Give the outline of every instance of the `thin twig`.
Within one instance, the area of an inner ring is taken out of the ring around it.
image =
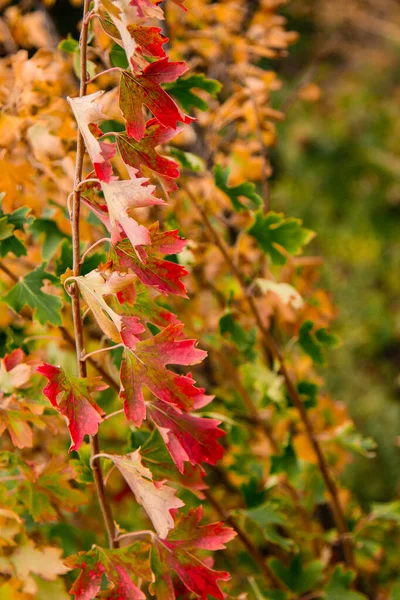
[[[213,241],[220,251],[231,272],[235,277],[240,285],[268,350],[280,366],[280,372],[284,378],[288,393],[293,404],[297,410],[305,428],[306,434],[317,458],[320,470],[327,489],[331,497],[334,514],[347,565],[354,569],[355,567],[352,542],[339,496],[339,492],[336,482],[331,474],[329,465],[325,457],[319,442],[315,436],[312,423],[290,374],[284,357],[275,340],[264,324],[260,313],[252,295],[248,291],[245,279],[242,273],[233,262],[223,241],[213,226],[205,210],[189,188],[185,186],[185,190],[199,213]]]
[[[209,489],[204,490],[204,494],[210,504],[216,511],[224,522],[231,526],[234,530],[251,557],[258,566],[268,582],[269,581],[276,587],[286,592],[288,591],[287,586],[277,577],[268,564],[263,556],[236,520],[228,513],[224,509],[219,503],[211,491]]]

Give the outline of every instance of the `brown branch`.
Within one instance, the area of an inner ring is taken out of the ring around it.
[[[71,221],[72,231],[73,269],[74,277],[78,277],[80,273],[80,193],[78,187],[82,179],[83,165],[85,150],[83,136],[78,131],[77,149],[75,169],[75,177],[72,207],[72,217]],[[115,541],[116,533],[111,508],[106,495],[100,461],[97,459],[92,461],[93,473],[97,495],[109,541],[110,548],[115,548],[119,544]],[[72,309],[74,325],[76,351],[79,376],[85,378],[87,374],[86,362],[82,360],[84,352],[83,323],[81,313],[79,292],[78,287],[75,283],[71,288]],[[87,52],[89,23],[88,19],[90,0],[84,0],[83,17],[80,39],[80,84],[79,97],[83,97],[86,93],[87,85]],[[98,435],[90,436],[91,457],[100,454]]]
[[[209,489],[204,491],[204,494],[210,504],[216,511],[222,520],[233,528],[242,543],[255,563],[257,564],[267,581],[270,581],[275,587],[288,593],[288,588],[275,574],[262,555],[244,530],[234,518],[228,513],[224,509]]]
[[[335,519],[348,566],[355,568],[352,542],[339,496],[339,491],[319,442],[315,436],[312,423],[287,367],[285,359],[275,340],[264,324],[261,316],[253,297],[248,291],[245,279],[242,273],[234,263],[223,241],[213,226],[206,212],[189,188],[185,187],[186,191],[201,217],[203,222],[213,241],[220,251],[231,272],[235,277],[240,285],[260,332],[269,351],[280,366],[280,372],[284,378],[290,399],[297,410],[305,428],[306,434],[317,458],[318,464],[327,489],[330,495]]]

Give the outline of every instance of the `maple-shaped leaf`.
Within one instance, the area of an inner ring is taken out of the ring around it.
[[[174,521],[171,511],[185,505],[180,499],[176,497],[176,490],[166,485],[161,481],[154,481],[151,470],[142,464],[142,458],[138,449],[134,452],[121,456],[102,453],[101,456],[112,460],[123,476],[135,496],[137,503],[142,505],[152,522],[155,529],[160,537],[166,537],[170,529],[174,528]]]
[[[193,465],[205,463],[215,465],[222,457],[225,449],[216,441],[226,433],[218,428],[220,421],[213,419],[201,417],[197,415],[177,412],[172,406],[162,401],[148,403],[148,410],[149,416],[156,425],[172,457],[180,472],[184,473],[184,464],[187,460]]]
[[[176,600],[171,570],[176,573],[187,589],[203,600],[207,600],[210,595],[218,600],[223,600],[226,596],[219,587],[218,581],[227,581],[231,578],[228,573],[221,571],[214,571],[197,557],[195,553],[198,549],[211,550],[225,549],[225,544],[234,538],[236,534],[231,528],[225,527],[223,523],[219,522],[203,526],[199,525],[202,518],[202,506],[192,510],[186,515],[181,515],[176,519],[175,527],[169,534],[167,539],[157,539],[153,547],[151,557],[151,566],[156,579],[151,587],[158,600]]]
[[[162,46],[170,40],[162,34],[162,29],[157,27],[148,27],[139,25],[129,24],[127,29],[131,36],[135,41],[137,46],[136,51],[145,56],[162,58],[166,56]]]
[[[176,324],[180,322],[177,316],[173,313],[159,301],[159,295],[157,291],[144,285],[137,279],[134,285],[127,289],[127,293],[123,292],[117,294],[118,299],[124,307],[124,311],[131,315],[139,317],[144,322],[153,324],[162,329],[171,324]]]
[[[214,97],[219,93],[223,85],[217,80],[206,78],[204,74],[199,73],[195,73],[183,78],[181,77],[172,83],[167,83],[164,88],[166,90],[174,97],[176,98],[184,110],[188,112],[193,108],[205,111],[209,109],[207,102],[197,94],[192,91],[193,89],[203,90]]]
[[[48,322],[54,325],[61,325],[62,321],[61,316],[62,302],[60,298],[56,296],[48,294],[42,291],[46,280],[52,283],[58,282],[58,278],[51,274],[45,271],[46,263],[44,263],[33,271],[17,282],[1,300],[6,303],[18,314],[26,305],[35,311],[36,317],[41,324]]]
[[[179,339],[182,333],[183,327],[182,323],[169,326],[153,337],[138,343],[133,352],[129,348],[125,349],[121,366],[121,390],[120,395],[124,402],[124,407],[127,418],[139,427],[146,416],[146,407],[142,389],[145,385],[157,398],[176,407],[180,410],[189,410],[194,407],[202,407],[210,401],[211,397],[205,396],[203,389],[195,387],[191,376],[183,376],[175,373],[166,368],[168,364],[191,365],[202,361],[208,353],[196,348],[196,340]]]
[[[44,363],[37,368],[38,372],[42,374],[49,379],[49,382],[43,390],[43,392],[48,398],[52,404],[66,419],[72,442],[70,450],[78,450],[82,443],[85,435],[95,435],[102,420],[103,412],[101,408],[91,399],[91,391],[99,391],[108,387],[101,383],[98,378],[90,378],[84,379],[66,375],[63,369]]]
[[[113,310],[105,301],[104,296],[119,293],[131,283],[134,276],[129,274],[122,274],[116,271],[109,276],[104,271],[94,270],[84,276],[71,277],[78,285],[83,298],[90,309],[99,326],[109,339],[117,343],[123,342],[133,348],[138,340],[137,336],[145,330],[144,326],[140,323],[137,317],[131,316],[120,315]]]
[[[111,600],[143,600],[147,598],[139,588],[138,580],[151,581],[152,575],[149,564],[149,556],[150,546],[143,542],[137,542],[121,549],[109,550],[94,546],[87,552],[82,552],[67,559],[65,563],[68,567],[81,569],[81,573],[71,588],[70,593],[74,595],[76,600],[90,600],[95,599],[102,588],[102,582],[104,575],[109,583],[108,589],[102,592],[102,598],[107,598]],[[133,578],[137,581],[138,586],[134,583]]]
[[[124,240],[110,249],[109,259],[121,270],[130,270],[134,272],[143,284],[156,288],[160,292],[165,295],[172,294],[186,297],[186,288],[180,279],[189,273],[184,267],[176,263],[156,257],[154,252],[173,254],[181,251],[186,242],[180,239],[175,232],[158,232],[158,225],[154,224],[149,230],[151,241],[151,245],[133,248],[128,240]]]
[[[208,487],[204,481],[205,471],[199,464],[193,466],[189,463],[185,463],[185,467],[182,473],[177,470],[175,464],[170,455],[158,430],[154,429],[148,436],[145,442],[134,432],[131,433],[131,445],[135,448],[140,446],[140,450],[143,464],[151,469],[154,477],[161,480],[173,481],[193,492],[198,498],[203,499],[205,495],[201,492]],[[135,443],[136,437],[138,437],[137,443]]]
[[[327,600],[365,600],[366,596],[356,591],[350,589],[352,581],[354,580],[356,574],[351,570],[345,570],[342,565],[338,565],[333,572],[331,579],[324,592],[324,598]]]
[[[165,204],[165,202],[153,195],[154,186],[145,184],[148,180],[144,178],[136,178],[131,180],[115,181],[108,183],[103,183],[102,188],[109,213],[111,239],[114,244],[127,236],[133,246],[150,244],[150,235],[147,229],[143,226],[138,224],[130,214],[133,209]]]
[[[228,183],[230,172],[230,168],[223,169],[220,165],[216,165],[214,172],[216,186],[230,198],[234,210],[238,212],[244,210],[259,208],[262,203],[262,199],[260,195],[256,193],[254,183],[244,182],[236,186],[229,186]],[[249,201],[249,206],[243,203],[240,198],[247,198]]]
[[[25,355],[22,349],[18,348],[13,350],[10,354],[6,354],[0,362],[0,393],[3,394],[11,393],[14,389],[18,389],[26,386],[30,379],[32,371],[32,367],[25,363]]]
[[[49,581],[55,581],[58,575],[63,575],[70,570],[63,562],[62,557],[62,551],[60,548],[46,547],[40,548],[35,546],[33,540],[28,540],[20,546],[11,555],[10,560],[15,570],[16,576],[21,580],[28,582],[30,581],[30,574],[37,575]]]
[[[4,194],[0,194],[0,256],[4,257],[11,252],[17,257],[28,254],[25,245],[15,235],[15,230],[24,231],[24,225],[29,223],[33,218],[26,218],[31,210],[27,207],[22,207],[15,210],[11,214],[6,214],[2,209],[1,205]]]
[[[35,522],[41,523],[59,520],[59,513],[56,511],[63,510],[69,512],[75,512],[81,509],[82,506],[88,503],[89,499],[82,491],[73,486],[76,480],[74,470],[65,460],[64,456],[53,457],[46,465],[30,465],[32,473],[23,484],[23,490],[21,493],[21,498],[31,516]]]
[[[169,62],[167,57],[148,65],[141,74],[131,74],[126,71],[121,73],[120,96],[120,108],[126,121],[128,137],[132,137],[139,142],[145,134],[145,121],[142,108],[144,104],[153,114],[159,123],[165,127],[176,129],[178,122],[190,123],[191,118],[183,114],[173,100],[163,89],[160,84],[173,81],[188,69],[183,62]]]
[[[164,14],[162,10],[159,6],[163,0],[130,0],[130,5],[136,8],[137,12],[137,16],[142,19],[155,18],[160,19],[164,19]]]
[[[315,234],[310,230],[303,228],[301,219],[291,218],[286,219],[281,213],[270,212],[265,215],[260,211],[255,214],[255,222],[248,231],[258,242],[260,246],[265,253],[270,255],[273,264],[282,265],[286,263],[288,254],[295,255],[299,254],[303,246],[308,244],[313,238]]]
[[[143,165],[163,176],[173,179],[177,178],[180,174],[178,166],[176,162],[161,155],[155,150],[156,147],[171,140],[178,131],[170,127],[165,127],[159,123],[156,119],[151,119],[146,124],[145,136],[138,142],[135,138],[122,134],[118,135],[117,140],[118,149],[124,162],[139,171]]]
[[[103,93],[103,91],[99,91],[92,94],[79,98],[67,98],[72,109],[80,131],[85,142],[86,147],[98,178],[102,181],[110,183],[113,172],[110,160],[115,156],[116,150],[115,145],[105,142],[100,141],[96,138],[103,134],[96,124],[107,118],[103,113],[101,105],[96,101]]]
[[[331,349],[337,347],[339,343],[339,339],[336,335],[331,333],[325,328],[317,328],[314,333],[314,323],[310,320],[306,320],[301,326],[299,333],[299,343],[305,353],[309,355],[316,364],[320,365],[324,365],[325,363],[324,349]]]

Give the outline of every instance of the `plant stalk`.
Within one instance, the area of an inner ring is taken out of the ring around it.
[[[80,202],[81,198],[79,188],[82,178],[85,149],[83,136],[78,132],[74,188],[72,204],[72,216],[71,220],[72,232],[73,270],[74,277],[78,277],[80,273],[81,258],[80,245]],[[97,496],[108,537],[110,549],[119,545],[115,540],[116,534],[111,508],[106,495],[100,460],[93,460],[93,474]],[[87,370],[86,363],[83,359],[84,351],[83,323],[81,314],[79,290],[77,285],[73,284],[71,291],[72,306],[78,371],[78,375],[83,378],[87,377]],[[82,28],[80,38],[80,82],[79,97],[85,96],[87,88],[87,52],[89,21],[88,19],[90,0],[84,0]],[[90,436],[90,445],[91,455],[94,456],[100,453],[98,435]]]

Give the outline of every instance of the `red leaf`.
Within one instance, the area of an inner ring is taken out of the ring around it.
[[[102,597],[111,600],[145,600],[146,596],[132,581],[133,577],[151,580],[152,575],[149,566],[149,545],[142,542],[138,542],[130,546],[115,550],[106,550],[94,545],[89,552],[82,552],[69,558],[65,561],[68,568],[81,568],[81,573],[69,592],[74,595],[76,600],[93,600],[101,589],[103,576],[105,576],[110,584],[108,591],[102,592]]]
[[[159,123],[165,127],[177,128],[177,122],[189,123],[192,119],[182,113],[170,96],[161,88],[160,83],[174,81],[187,70],[186,64],[179,62],[169,63],[168,58],[164,58],[159,61],[149,64],[140,75],[131,74],[126,71],[122,71],[120,89],[120,108],[127,123],[127,133],[129,137],[133,137],[136,141],[140,141],[145,133],[145,122],[142,109],[143,105],[147,106]]]
[[[148,404],[149,416],[158,428],[170,453],[180,472],[184,473],[184,464],[187,460],[193,465],[204,463],[215,465],[222,457],[225,449],[216,441],[226,433],[218,428],[220,422],[214,419],[204,418],[193,414],[179,413],[171,406],[161,401]]]
[[[163,19],[164,17],[162,9],[157,6],[163,1],[161,0],[130,0],[130,5],[136,7],[137,11],[137,16],[140,18],[154,18]]]
[[[184,267],[176,263],[159,258],[154,255],[154,251],[172,254],[179,252],[185,247],[186,242],[177,235],[177,231],[163,232],[158,232],[158,223],[149,227],[150,245],[133,248],[128,240],[124,240],[110,249],[109,259],[122,271],[132,270],[144,285],[153,287],[165,295],[171,294],[186,297],[186,288],[180,279],[189,273]]]
[[[235,537],[235,532],[231,529],[226,527],[220,522],[202,527],[198,524],[202,517],[202,506],[190,511],[188,515],[180,515],[176,521],[175,528],[170,533],[166,540],[157,540],[152,550],[151,564],[155,577],[155,583],[151,586],[158,600],[175,600],[175,595],[171,569],[175,572],[187,588],[203,600],[207,600],[209,595],[218,600],[223,600],[226,596],[219,588],[218,581],[226,581],[230,579],[228,572],[214,571],[192,553],[200,548],[213,550],[224,548],[226,543]]]
[[[120,134],[117,138],[118,149],[124,162],[139,171],[143,165],[156,172],[164,176],[174,179],[180,176],[178,165],[175,161],[159,155],[155,148],[159,145],[167,142],[175,136],[177,131],[170,127],[165,127],[159,124],[155,118],[146,123],[146,132],[143,138],[138,142],[135,139],[124,134]]]
[[[157,27],[148,27],[137,25],[128,25],[127,30],[135,41],[137,45],[136,50],[145,56],[158,57],[165,57],[165,53],[162,46],[170,40],[162,34],[162,29]]]
[[[170,364],[188,365],[198,363],[206,356],[206,352],[195,348],[196,340],[177,339],[182,332],[183,324],[176,324],[167,327],[154,337],[140,342],[136,345],[134,353],[126,348],[121,366],[121,397],[124,401],[125,414],[136,426],[140,426],[146,415],[146,408],[142,389],[145,385],[157,398],[173,405],[182,410],[188,410],[194,407],[204,406],[211,398],[204,395],[204,389],[194,387],[192,376],[181,376],[167,369],[165,365]]]
[[[127,236],[133,246],[146,244],[150,244],[150,236],[148,230],[143,226],[138,224],[131,214],[133,209],[165,204],[164,201],[158,198],[153,195],[154,186],[149,185],[145,185],[148,180],[144,178],[136,178],[132,180],[115,181],[108,183],[103,183],[102,188],[108,209],[110,224],[111,239],[114,244]]]
[[[155,529],[160,537],[165,537],[174,526],[173,514],[177,508],[184,506],[182,500],[176,497],[176,490],[160,481],[153,480],[153,476],[151,470],[142,464],[142,457],[139,450],[122,456],[110,454],[101,454],[101,456],[112,460],[128,484],[135,497],[138,504],[142,505],[152,522]]]
[[[98,178],[102,181],[107,182],[111,181],[112,177],[112,166],[110,161],[116,153],[115,144],[100,142],[97,138],[101,133],[96,123],[107,118],[103,113],[101,105],[95,100],[103,94],[102,90],[80,98],[67,98],[70,105],[73,111],[80,131],[84,139],[86,147]]]
[[[99,424],[102,420],[103,411],[91,398],[91,390],[98,391],[107,387],[99,382],[99,378],[89,378],[85,379],[67,376],[61,368],[44,363],[37,368],[37,371],[49,379],[49,382],[44,389],[43,392],[48,398],[54,407],[66,418],[72,441],[70,450],[78,450],[82,444],[85,435],[93,435],[97,433]]]

